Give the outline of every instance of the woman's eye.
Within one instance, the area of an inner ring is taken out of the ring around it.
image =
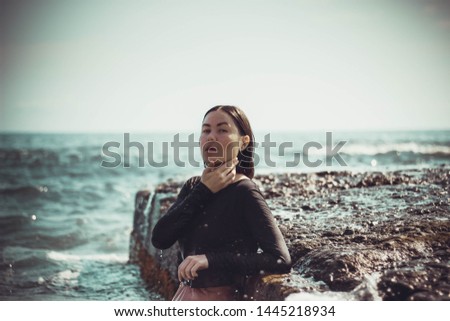
[[[221,133],[226,133],[229,132],[225,129],[218,129],[218,132]],[[210,129],[206,129],[202,130],[202,133],[206,134],[210,132]]]

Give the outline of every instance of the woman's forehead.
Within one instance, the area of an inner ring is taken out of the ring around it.
[[[216,110],[211,112],[207,114],[202,123],[202,125],[217,126],[221,125],[228,124],[228,126],[235,126],[234,122],[231,116],[227,114],[227,113],[220,110]]]

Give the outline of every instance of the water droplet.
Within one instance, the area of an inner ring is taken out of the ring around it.
[[[31,218],[34,222],[37,218],[37,216],[36,215],[32,215]]]
[[[38,284],[42,284],[45,283],[45,280],[42,276],[38,278]]]
[[[248,297],[247,293],[246,295],[245,293],[243,296],[244,299],[247,299]]]
[[[277,261],[277,264],[281,264],[282,262],[281,258],[280,260],[279,258]]]
[[[333,282],[334,278],[333,273],[331,273],[330,276],[330,281]]]
[[[260,275],[263,275],[264,274],[264,270],[260,270],[259,274],[260,272]]]
[[[371,162],[371,166],[373,167],[377,166],[377,161],[374,159],[372,159]]]
[[[208,224],[204,224],[204,227],[207,228],[208,228]]]
[[[14,266],[11,264],[9,264],[9,267],[12,268]]]

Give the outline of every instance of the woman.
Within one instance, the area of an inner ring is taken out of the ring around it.
[[[205,167],[201,176],[194,176],[184,184],[175,202],[156,224],[152,233],[152,244],[159,249],[167,249],[178,240],[183,260],[178,268],[178,278],[181,284],[172,300],[233,300],[242,294],[242,286],[246,276],[263,273],[286,273],[290,271],[291,259],[283,237],[258,187],[252,180],[254,173],[253,151],[254,147],[254,137],[249,121],[241,109],[233,106],[220,105],[210,109],[203,118],[200,144]]]

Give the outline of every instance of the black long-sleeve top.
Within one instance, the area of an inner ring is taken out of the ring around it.
[[[159,249],[165,249],[170,247],[178,240],[183,259],[190,255],[196,255],[205,254],[208,261],[208,268],[197,272],[199,276],[190,282],[192,288],[230,285],[235,282],[236,277],[261,273],[286,273],[290,271],[291,259],[286,244],[273,216],[262,194],[256,184],[251,179],[244,179],[233,183],[218,192],[214,193],[200,181],[201,176],[193,176],[184,184],[176,200],[165,214],[159,219],[152,232],[152,244]]]

